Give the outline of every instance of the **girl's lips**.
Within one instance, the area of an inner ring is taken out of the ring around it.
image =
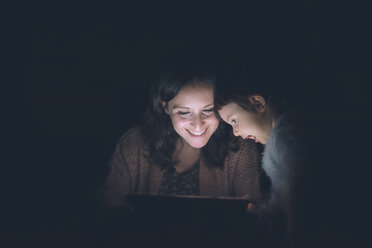
[[[257,142],[257,138],[256,137],[252,135],[249,135],[244,138],[245,139],[253,139],[256,144]]]

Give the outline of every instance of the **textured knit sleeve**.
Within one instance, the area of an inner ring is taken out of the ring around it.
[[[105,195],[105,200],[109,205],[116,206],[123,204],[125,201],[125,195],[127,194],[134,193],[137,182],[138,166],[138,155],[141,149],[139,139],[139,133],[138,129],[132,129],[123,135],[119,140],[115,148],[115,150],[108,164],[109,168],[109,172],[108,176],[106,180],[104,193]]]
[[[259,162],[258,151],[256,146],[253,141],[247,140],[241,140],[240,147],[238,152],[238,156],[237,160],[233,174],[233,188],[235,196],[247,196],[252,199],[257,200],[261,200],[261,194],[259,184]]]

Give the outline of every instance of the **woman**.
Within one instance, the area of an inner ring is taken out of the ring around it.
[[[238,141],[226,132],[224,125],[220,125],[214,113],[214,75],[201,67],[194,66],[190,69],[173,67],[167,70],[152,93],[152,104],[147,112],[143,125],[132,129],[125,133],[118,142],[115,151],[109,164],[110,170],[106,183],[105,193],[107,202],[114,206],[125,205],[125,195],[130,194],[222,196],[260,198],[258,170],[258,155],[255,143]]]

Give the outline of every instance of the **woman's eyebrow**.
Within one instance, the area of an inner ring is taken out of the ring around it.
[[[175,109],[182,108],[186,109],[190,109],[191,108],[182,106],[174,105],[172,109],[174,110]]]
[[[182,108],[187,109],[191,109],[188,107],[182,106],[174,105],[172,109],[174,110],[175,109]],[[203,108],[207,108],[208,107],[213,106],[213,103],[209,104],[208,104],[203,107]]]

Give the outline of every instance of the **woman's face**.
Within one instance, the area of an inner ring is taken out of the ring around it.
[[[232,126],[234,135],[236,136],[240,136],[244,139],[252,139],[262,144],[266,144],[269,135],[271,130],[271,123],[264,113],[258,113],[250,112],[243,108],[239,105],[235,103],[229,103],[221,108],[218,112],[221,117],[224,121]]]
[[[183,140],[187,142],[192,147],[197,148],[201,148],[205,146],[214,132],[216,131],[219,123],[213,111],[214,107],[213,103],[214,99],[213,87],[199,81],[195,81],[180,90],[178,94],[170,101],[166,104],[162,102],[163,105],[170,116],[173,127]]]

